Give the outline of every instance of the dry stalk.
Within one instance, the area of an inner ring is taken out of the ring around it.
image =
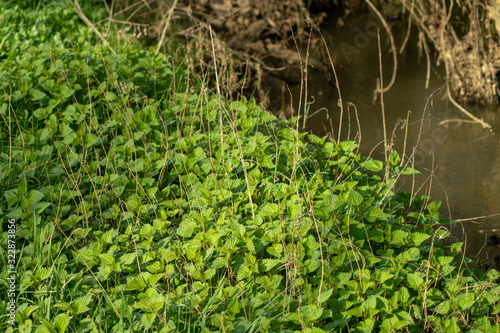
[[[382,15],[373,4],[370,0],[364,0],[370,7],[374,11],[381,21],[389,37],[391,45],[391,49],[393,56],[393,74],[389,83],[384,89],[382,82],[378,88],[377,87],[377,92],[381,92],[380,93],[389,91],[395,82],[396,75],[397,71],[397,54],[394,39],[391,31]],[[380,37],[378,37],[379,41],[380,42]],[[380,44],[379,46],[380,49]]]
[[[103,42],[112,52],[115,56],[117,54],[116,53],[109,43],[108,43],[106,39],[99,31],[91,21],[86,17],[81,8],[79,4],[78,0],[68,0],[82,20],[84,21],[86,25],[94,31],[94,32]]]
[[[175,0],[172,6],[169,11],[164,27],[163,31],[162,32],[161,37],[156,50],[155,52],[155,56],[159,52],[160,48],[163,44],[164,38],[167,30],[174,10],[177,5],[178,0]]]
[[[389,179],[389,170],[388,151],[389,147],[388,146],[387,138],[386,121],[385,117],[384,98],[384,93],[385,89],[383,89],[383,79],[382,60],[382,56],[380,38],[380,32],[378,29],[377,34],[378,39],[379,59],[380,86],[380,99],[381,103],[382,121],[383,125],[384,145],[384,154],[386,166],[385,169],[385,181],[387,182]]]
[[[334,64],[327,44],[325,38],[317,26],[316,29],[320,36],[328,56],[329,62],[334,75],[335,81],[335,85],[337,89],[339,96],[338,105],[340,108],[340,116],[339,131],[337,141],[337,143],[340,143],[340,139],[342,124],[343,110],[343,101],[341,92],[338,78]],[[333,130],[333,125],[332,128]]]

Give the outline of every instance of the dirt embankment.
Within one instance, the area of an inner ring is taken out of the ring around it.
[[[267,103],[266,92],[261,88],[262,78],[266,75],[286,81],[300,81],[305,59],[312,67],[330,69],[328,59],[317,29],[324,19],[340,12],[345,15],[354,15],[363,11],[379,11],[380,16],[405,19],[416,28],[420,37],[419,44],[428,61],[446,66],[450,96],[462,103],[497,103],[499,99],[500,56],[500,0],[490,0],[485,3],[474,0],[447,3],[437,0],[419,1],[402,0],[397,2],[391,1],[350,0],[344,1],[308,0],[286,0],[282,1],[252,0],[179,0],[169,1],[117,0],[119,8],[109,15],[114,18],[120,15],[136,29],[137,25],[148,26],[149,41],[154,44],[160,43],[165,53],[174,36],[185,37],[184,44],[176,46],[191,54],[193,74],[199,72],[199,68],[217,68],[220,74],[217,84],[227,92],[241,92],[249,88],[256,91],[262,102]],[[215,58],[218,66],[213,66]]]

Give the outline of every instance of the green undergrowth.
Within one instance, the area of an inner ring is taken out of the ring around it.
[[[4,216],[1,237],[0,329],[9,332],[397,332],[496,332],[499,326],[499,275],[494,269],[486,273],[468,268],[460,242],[447,247],[443,243],[450,234],[442,225],[449,223],[438,216],[439,202],[393,190],[396,176],[414,171],[401,168],[397,152],[388,160],[391,179],[384,182],[385,163],[357,155],[355,142],[335,142],[294,130],[297,119],[282,122],[256,105],[255,100],[227,101],[208,91],[203,83],[189,77],[181,59],[136,49],[125,42],[117,47],[117,56],[101,45],[71,9],[61,10],[62,4],[43,7],[34,12],[1,6],[0,42],[4,45],[0,54],[0,129],[0,216]],[[15,274],[15,325],[8,316],[10,277]],[[16,224],[15,238],[9,230]]]

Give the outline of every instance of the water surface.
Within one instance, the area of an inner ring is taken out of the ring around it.
[[[466,121],[454,121],[467,119],[446,99],[446,82],[444,76],[444,65],[437,67],[435,57],[431,56],[432,65],[428,85],[426,89],[427,65],[425,56],[419,57],[417,28],[413,29],[403,54],[398,54],[398,67],[395,85],[383,96],[388,138],[394,142],[394,149],[408,157],[419,141],[415,157],[415,168],[422,172],[413,183],[411,176],[398,183],[398,189],[432,195],[433,199],[442,201],[441,216],[456,219],[479,218],[474,220],[467,220],[452,230],[456,241],[466,241],[468,256],[484,265],[494,263],[496,255],[500,264],[500,247],[496,246],[495,234],[500,238],[500,144],[498,138],[479,124]],[[387,36],[378,21],[368,14],[346,20],[343,26],[334,25],[321,27],[335,62],[345,108],[340,135],[341,139],[354,139],[359,133],[353,106],[347,107],[349,102],[356,106],[361,132],[360,153],[364,156],[370,155],[383,161],[383,125],[380,99],[374,104],[373,93],[380,73],[376,27],[380,26],[384,86],[391,80],[393,63]],[[308,76],[308,101],[315,101],[310,107],[310,114],[317,113],[307,121],[306,129],[318,135],[332,135],[336,140],[339,134],[340,112],[337,89],[322,71],[310,69]],[[495,116],[500,107],[496,106],[466,106],[468,110],[492,125],[494,132],[500,133],[500,120]],[[407,24],[402,22],[393,22],[392,27],[398,51],[406,36]],[[301,85],[289,85],[296,108]],[[271,101],[278,109],[282,103],[280,98]],[[404,127],[409,114],[408,128]],[[408,135],[404,146],[406,130]]]

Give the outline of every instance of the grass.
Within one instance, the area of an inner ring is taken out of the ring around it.
[[[5,332],[282,332],[456,331],[498,331],[499,272],[468,269],[461,242],[445,248],[443,241],[450,235],[438,213],[440,203],[393,190],[396,178],[416,171],[402,167],[396,151],[384,162],[358,156],[356,141],[338,142],[297,131],[299,118],[281,121],[261,108],[252,100],[227,101],[206,82],[190,75],[183,55],[162,55],[126,42],[112,46],[116,56],[85,26],[71,9],[61,10],[64,3],[55,2],[30,11],[2,5],[0,35],[5,46],[0,53],[1,86],[0,213],[4,218],[0,243],[2,247],[0,326]],[[9,277],[14,276],[15,292],[11,293]],[[14,321],[9,315],[12,301],[15,305]]]

